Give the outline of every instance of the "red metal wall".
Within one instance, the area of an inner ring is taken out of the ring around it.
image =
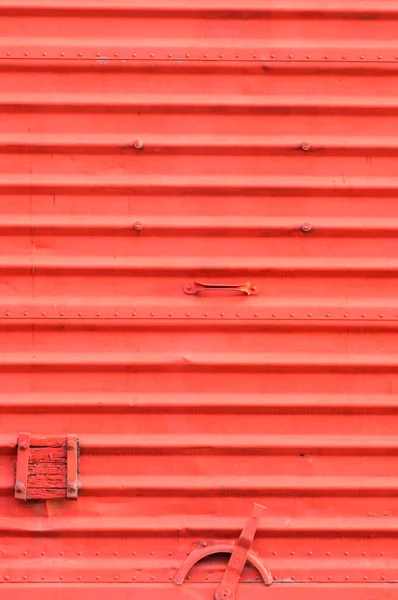
[[[225,570],[228,557],[199,562],[181,587],[173,582],[176,571],[199,540],[236,541],[255,501],[266,507],[252,547],[273,575],[274,583],[266,588],[253,568],[244,569],[236,599],[315,600],[339,596],[340,600],[396,598],[398,551],[397,455],[398,451],[397,251],[398,5],[393,0],[212,0],[136,0],[0,1],[0,567],[1,599],[22,599],[111,598],[211,599]],[[76,434],[81,444],[79,500],[21,501],[14,498],[16,443],[19,431],[48,436]],[[186,294],[196,281],[223,284],[251,282],[258,294],[247,296],[229,292]]]

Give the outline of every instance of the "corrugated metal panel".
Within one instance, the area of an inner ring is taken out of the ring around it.
[[[319,0],[216,2],[88,0],[81,2],[0,2],[0,195],[0,426],[0,577],[4,598],[63,598],[77,592],[87,600],[106,593],[118,599],[144,596],[212,598],[227,564],[217,557],[197,564],[181,588],[172,583],[176,572],[199,540],[236,541],[255,501],[267,507],[253,545],[275,580],[267,589],[253,568],[243,570],[238,598],[316,598],[339,594],[342,600],[395,597],[398,561],[397,444],[398,217],[396,164],[398,115],[397,4],[392,1],[332,1],[326,9]],[[23,502],[14,499],[16,443],[20,431],[49,436],[77,434],[81,447],[79,500]],[[251,296],[221,291],[192,294],[196,283],[250,284]]]

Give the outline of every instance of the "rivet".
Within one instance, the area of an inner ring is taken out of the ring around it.
[[[186,289],[188,290],[188,291],[192,289],[192,286],[191,285],[187,285]]]
[[[191,315],[190,311],[189,313],[188,311],[186,314],[187,317],[190,317]]]
[[[291,554],[293,557],[295,553],[293,550],[290,554]]]
[[[61,312],[60,315],[62,318],[64,316],[64,312]]]
[[[348,554],[348,550],[347,552],[346,550],[344,554],[347,556],[348,556],[349,552]]]
[[[138,221],[133,224],[133,229],[137,231],[141,231],[143,228],[143,224],[140,222]]]
[[[347,582],[350,578],[349,576],[346,576],[346,577]]]
[[[220,316],[223,317],[224,317],[224,313],[220,313]]]
[[[10,578],[9,575],[5,575],[4,578],[7,582]]]
[[[119,315],[119,313],[117,312],[115,312],[115,317],[118,317]]]
[[[380,318],[384,318],[382,317],[385,315],[381,314],[379,316]]]
[[[43,52],[43,57],[46,57],[47,55],[47,53]]]
[[[149,314],[153,317],[156,315],[154,314],[156,313],[152,312]]]
[[[19,443],[19,449],[24,451],[24,450],[28,449],[28,443],[26,441]]]
[[[276,551],[274,551],[271,553],[275,556],[277,554]]]
[[[64,554],[64,552],[62,551],[58,553],[60,554],[58,555],[63,556]]]
[[[348,316],[347,312],[346,314],[345,312],[344,317],[347,318]]]
[[[41,578],[44,582],[45,579],[45,576],[43,575],[42,574]]]
[[[134,318],[136,316],[136,312],[133,312],[132,315]]]
[[[95,55],[98,57],[102,56],[101,55],[99,52]]]
[[[82,315],[81,311],[80,313],[79,311],[78,316],[81,317]]]
[[[309,579],[312,580],[315,578],[312,576],[310,576]]]
[[[169,315],[169,317],[172,317],[172,314],[174,313],[170,312]]]
[[[362,60],[364,60],[364,55],[361,55],[360,58]]]
[[[278,580],[278,576],[274,575],[273,578],[275,581]]]
[[[290,313],[290,317],[293,318],[294,318],[295,314],[294,316],[294,313]]]
[[[276,317],[276,313],[272,313],[272,317],[275,318]]]
[[[70,482],[69,484],[68,482],[67,488],[69,492],[75,492],[77,490],[77,486],[75,482]]]
[[[152,550],[150,554],[151,556],[155,556],[153,555],[155,554]]]
[[[77,55],[80,57],[84,56],[83,55],[81,52]]]
[[[43,556],[45,556],[46,553],[44,551],[40,554]]]
[[[236,54],[236,58],[239,59],[240,57],[240,55],[238,54]]]
[[[27,580],[27,576],[25,574],[23,577],[23,580]]]
[[[309,59],[311,58],[311,55],[307,55],[306,58]]]
[[[136,576],[133,576],[133,580],[136,580]]]
[[[254,59],[257,59],[257,55],[255,53],[253,56]]]
[[[365,552],[363,552],[363,556],[366,556],[368,554]]]
[[[136,552],[134,550],[132,553],[132,556],[136,556]]]
[[[76,579],[81,580],[82,578],[82,576],[78,576],[78,578]]]
[[[24,316],[28,316],[28,314],[25,310],[24,315]]]
[[[363,319],[364,318],[366,317],[366,314],[363,314],[361,315]]]
[[[190,54],[188,52],[186,55],[187,58],[190,58]]]
[[[219,57],[221,60],[223,58],[223,54],[220,54]]]
[[[16,492],[19,493],[23,493],[25,490],[25,485],[21,482],[16,482],[15,489]]]
[[[308,316],[310,318],[312,318],[312,313],[309,313]]]
[[[365,576],[362,578],[366,581],[368,579],[367,576]]]
[[[78,553],[79,556],[82,556],[82,552],[80,550]]]
[[[301,149],[304,151],[309,151],[311,148],[311,144],[308,142],[303,142],[301,145]]]
[[[384,556],[384,554],[386,553],[382,552],[381,551],[380,556]]]
[[[330,580],[333,578],[330,576],[329,575],[327,579]]]
[[[240,317],[240,313],[238,313],[235,315],[239,318]]]
[[[171,52],[170,54],[169,52],[168,57],[171,58],[172,56]]]
[[[346,55],[344,55],[343,54],[342,59],[346,59]]]
[[[11,54],[12,53],[8,52],[5,54],[9,57]]]
[[[203,314],[205,315],[203,316],[208,317],[208,313],[207,312]]]
[[[42,312],[42,316],[46,316],[46,312]]]
[[[292,576],[291,579],[292,580],[294,581],[295,580],[295,576]]]
[[[97,317],[100,317],[101,313],[99,312],[97,312]]]
[[[7,311],[6,314],[6,316],[10,316],[10,312]]]
[[[310,551],[308,552],[309,556],[312,556],[313,552],[312,554],[312,551]]]
[[[27,52],[25,52],[25,56],[28,57],[29,55],[29,53]]]
[[[116,580],[118,580],[118,576],[116,574],[114,578]]]
[[[271,58],[274,59],[275,58],[275,54],[271,54]]]
[[[152,59],[154,57],[154,53],[151,53],[150,56]]]
[[[387,578],[384,576],[382,576],[381,579],[384,580]]]
[[[100,576],[97,575],[96,578],[96,580],[100,580]]]
[[[258,318],[256,317],[258,317],[258,313],[254,313],[254,317]]]
[[[26,551],[22,553],[24,554],[22,555],[27,556],[28,553]]]
[[[293,57],[292,53],[291,55],[290,53],[288,57],[290,58],[288,59],[290,59],[294,58]]]
[[[381,54],[380,56],[379,54],[378,59],[381,60],[382,58]]]
[[[118,58],[119,55],[116,53],[114,55],[115,58]]]
[[[136,57],[136,53],[133,53],[132,57],[133,56],[134,59]]]
[[[328,59],[328,55],[325,55],[324,58],[326,61]]]
[[[326,317],[329,318],[331,316],[330,313],[326,313]]]
[[[206,54],[202,55],[205,57],[203,58],[207,58],[208,55]]]
[[[134,148],[138,149],[142,149],[144,145],[144,144],[143,140],[139,139],[137,141],[136,139],[133,143]]]
[[[100,553],[98,550],[96,553],[96,556],[99,556],[100,554]]]

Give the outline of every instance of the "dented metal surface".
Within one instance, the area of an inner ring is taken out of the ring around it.
[[[397,5],[391,0],[335,0],[326,6],[318,0],[195,1],[169,0],[90,0],[69,2],[0,0],[0,155],[0,238],[0,579],[2,598],[65,598],[72,593],[89,600],[107,595],[118,600],[143,597],[209,599],[231,588],[238,600],[264,598],[309,600],[338,595],[343,600],[380,600],[397,597],[397,445],[398,220],[396,160],[398,152],[398,84]],[[62,439],[62,493],[45,487],[47,460],[40,462],[35,499],[29,499],[29,461],[31,440]],[[254,539],[246,545],[248,564],[224,586],[229,555],[233,552],[253,503],[266,507]]]

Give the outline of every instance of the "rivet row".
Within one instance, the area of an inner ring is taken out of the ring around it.
[[[119,319],[139,318],[137,319],[155,318],[164,319],[169,318],[182,319],[184,318],[195,319],[207,318],[212,319],[259,319],[272,320],[276,319],[281,320],[304,320],[308,319],[319,320],[327,319],[328,320],[364,320],[373,321],[382,319],[389,320],[398,320],[398,314],[372,313],[342,313],[320,312],[316,314],[310,312],[306,313],[284,312],[271,312],[267,311],[263,313],[257,312],[252,313],[248,311],[244,312],[233,312],[229,313],[221,312],[174,312],[136,311],[131,312],[127,310],[122,312],[109,309],[101,312],[64,311],[56,312],[39,311],[35,312],[21,311],[14,312],[6,311],[2,314],[0,312],[0,318],[15,319],[44,319],[56,319],[60,318],[69,319],[94,319],[107,319],[112,318]]]
[[[286,49],[282,52],[273,52],[253,53],[248,50],[242,50],[238,53],[229,50],[206,52],[192,50],[188,51],[181,50],[172,52],[165,49],[161,51],[152,49],[138,51],[120,52],[91,50],[57,51],[50,49],[46,51],[14,49],[1,51],[0,58],[35,59],[39,58],[52,59],[80,60],[123,61],[131,59],[170,60],[202,60],[213,61],[217,60],[232,61],[238,60],[243,61],[251,60],[270,61],[324,61],[337,62],[341,61],[350,62],[377,62],[381,61],[388,62],[398,61],[398,50],[387,55],[362,52],[344,52],[340,54],[337,50],[329,54],[320,51],[308,53],[293,53]]]

